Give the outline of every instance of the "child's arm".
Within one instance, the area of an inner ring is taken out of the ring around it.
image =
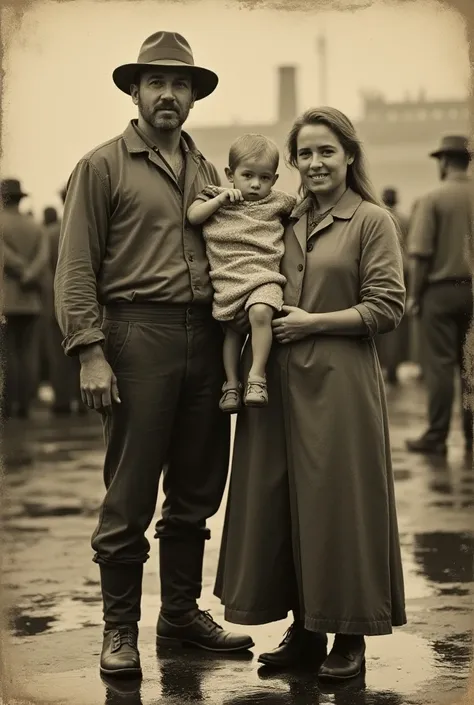
[[[216,196],[205,201],[199,198],[194,201],[190,206],[187,212],[187,219],[191,225],[198,225],[203,223],[207,220],[223,205],[229,202],[233,203],[244,200],[241,193],[238,189],[227,189]]]

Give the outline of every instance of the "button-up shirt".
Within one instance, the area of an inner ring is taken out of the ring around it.
[[[211,304],[213,292],[209,277],[209,267],[200,225],[193,227],[187,222],[186,211],[198,193],[208,184],[221,185],[217,171],[197,149],[191,137],[183,131],[181,142],[185,163],[183,187],[178,183],[173,172],[148,141],[144,140],[137,128],[136,121],[132,120],[123,134],[97,147],[80,160],[69,179],[62,223],[57,267],[55,277],[55,308],[58,321],[65,338],[63,344],[66,354],[76,354],[81,346],[102,342],[104,338],[101,328],[100,306],[120,302],[180,303]]]
[[[469,247],[472,236],[472,183],[468,176],[457,175],[450,177],[436,188],[418,200],[413,215],[408,237],[408,249],[410,257],[417,257],[430,260],[428,282],[433,283],[446,280],[471,278],[471,266],[469,260]]]

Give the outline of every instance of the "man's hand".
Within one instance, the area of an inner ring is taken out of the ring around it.
[[[421,308],[419,300],[413,297],[409,297],[406,301],[405,310],[405,315],[412,317],[416,317],[420,315]]]
[[[242,193],[239,189],[227,189],[220,194],[219,193],[218,199],[220,200],[221,204],[241,202],[245,200],[244,199]]]
[[[242,308],[236,315],[233,320],[226,322],[229,327],[236,332],[242,335],[248,334],[250,327],[248,313]]]
[[[80,383],[82,400],[86,406],[97,411],[102,414],[111,414],[112,410],[112,402],[121,403],[119,396],[117,384],[117,380],[109,364],[105,358],[103,351],[100,345],[92,345],[84,349],[80,354],[81,369],[80,374]]]

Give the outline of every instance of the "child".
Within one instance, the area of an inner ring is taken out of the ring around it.
[[[244,396],[244,405],[260,407],[268,404],[265,370],[272,343],[272,320],[275,311],[280,311],[283,304],[283,286],[286,280],[280,272],[280,263],[284,251],[282,218],[289,215],[295,206],[296,198],[272,188],[278,177],[279,152],[275,144],[263,135],[245,134],[232,144],[229,153],[229,165],[224,171],[233,188],[207,186],[190,206],[187,213],[188,220],[192,225],[202,224],[210,267],[210,276],[214,289],[213,316],[220,322],[230,321],[244,307],[249,315],[253,359]],[[223,351],[226,376],[220,407],[224,412],[235,413],[241,408],[241,385],[238,371],[243,338],[227,325]]]

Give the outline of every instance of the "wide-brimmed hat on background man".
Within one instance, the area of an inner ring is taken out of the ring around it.
[[[445,155],[454,154],[465,154],[472,158],[472,152],[469,146],[469,142],[466,136],[458,135],[449,135],[442,138],[440,147],[434,152],[430,153],[430,157],[439,158]]]
[[[211,70],[195,65],[192,51],[190,46],[184,37],[178,33],[162,31],[154,34],[147,38],[142,45],[136,63],[125,64],[116,68],[113,73],[113,80],[117,87],[130,96],[130,87],[136,80],[137,74],[142,70],[149,70],[156,67],[183,68],[189,71],[195,92],[195,99],[198,100],[206,97],[214,91],[218,83],[218,76]]]
[[[16,198],[21,199],[26,197],[30,194],[25,193],[21,187],[20,181],[16,179],[4,179],[0,181],[0,196],[3,198]]]

